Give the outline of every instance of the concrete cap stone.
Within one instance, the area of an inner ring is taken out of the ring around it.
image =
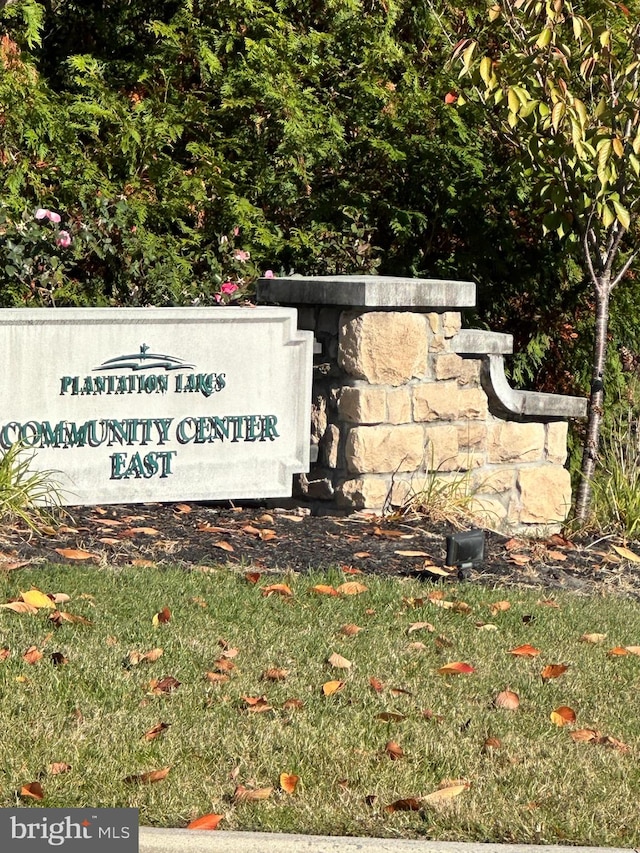
[[[457,309],[476,306],[476,287],[473,282],[425,279],[404,277],[365,275],[336,275],[332,276],[295,276],[279,278],[260,278],[257,285],[257,302],[262,303],[272,303],[289,305],[306,304],[345,306],[368,308],[400,308],[420,311]]]

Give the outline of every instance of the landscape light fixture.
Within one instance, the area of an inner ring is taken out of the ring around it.
[[[468,577],[470,570],[485,560],[485,531],[480,529],[473,529],[469,531],[454,533],[446,536],[446,566],[451,567],[457,566],[459,570],[458,574],[461,579]]]

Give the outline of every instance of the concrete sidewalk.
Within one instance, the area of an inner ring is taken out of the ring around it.
[[[334,837],[310,836],[287,834],[173,829],[160,829],[140,827],[140,853],[629,853],[628,849],[567,846],[549,846],[444,842],[380,838]]]

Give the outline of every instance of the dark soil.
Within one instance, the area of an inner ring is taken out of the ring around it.
[[[6,571],[47,561],[59,563],[85,561],[105,565],[178,565],[187,569],[199,565],[229,564],[247,571],[267,572],[293,570],[301,572],[348,566],[369,574],[422,578],[426,583],[459,580],[457,568],[446,568],[446,535],[454,531],[445,523],[436,523],[419,514],[383,518],[360,513],[344,516],[314,516],[301,509],[277,509],[254,506],[235,507],[205,504],[158,504],[69,508],[51,524],[39,524],[35,531],[20,523],[0,530],[0,569]],[[539,587],[546,591],[565,590],[586,594],[613,593],[640,598],[640,564],[623,557],[614,549],[624,543],[614,536],[570,539],[557,535],[542,541],[511,538],[486,530],[485,561],[464,573],[468,582],[490,585]]]

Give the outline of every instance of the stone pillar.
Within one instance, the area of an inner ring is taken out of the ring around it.
[[[475,287],[472,283],[369,276],[263,279],[258,286],[258,301],[297,306],[300,328],[313,330],[319,349],[314,365],[311,441],[317,449],[317,459],[308,474],[299,475],[298,494],[306,500],[323,502],[327,508],[380,510],[402,505],[420,493],[427,495],[436,487],[463,491],[472,498],[476,514],[492,527],[532,530],[557,528],[567,516],[571,502],[570,477],[564,466],[566,456],[567,417],[585,415],[587,400],[512,390],[501,372],[503,356],[511,351],[511,336],[462,329],[460,309],[475,305]]]

